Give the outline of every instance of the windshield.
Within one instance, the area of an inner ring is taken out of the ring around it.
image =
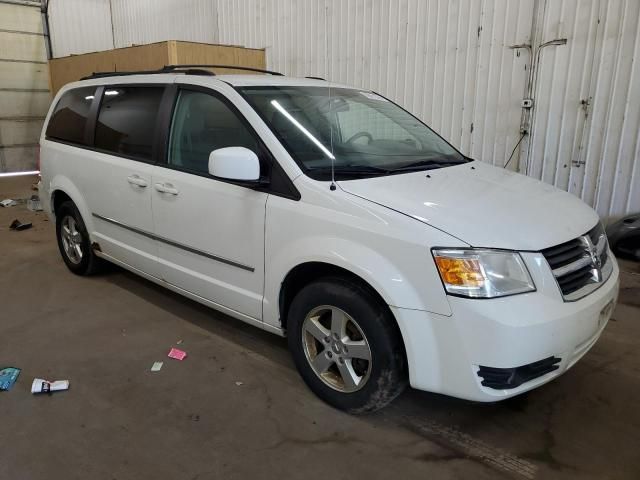
[[[332,162],[334,163],[336,179],[351,179],[356,177],[395,174],[443,167],[467,162],[466,158],[419,120],[395,104],[372,92],[343,88],[284,86],[243,87],[238,89],[269,126],[292,156],[310,177],[322,180],[330,179]]]

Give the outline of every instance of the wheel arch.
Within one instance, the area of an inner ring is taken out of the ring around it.
[[[332,276],[339,277],[355,283],[369,291],[383,307],[387,309],[392,318],[393,315],[388,302],[373,285],[361,276],[343,267],[330,263],[322,261],[308,261],[297,265],[290,270],[282,281],[278,299],[278,308],[280,313],[281,327],[286,330],[288,313],[290,305],[297,293],[310,283],[320,278]]]
[[[90,236],[93,230],[93,223],[91,213],[85,201],[83,196],[76,186],[67,178],[62,176],[57,176],[51,181],[50,192],[51,211],[55,216],[57,209],[62,203],[69,200],[73,202],[80,213]]]

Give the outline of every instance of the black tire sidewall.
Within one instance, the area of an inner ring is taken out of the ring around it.
[[[68,268],[74,273],[81,275],[85,275],[90,273],[95,259],[93,258],[94,254],[91,248],[90,239],[84,222],[76,206],[71,202],[65,202],[60,207],[56,213],[56,236],[59,250],[63,260]],[[73,263],[68,257],[63,247],[61,232],[62,221],[66,216],[71,216],[76,222],[76,226],[82,237],[82,242],[83,256],[81,262],[77,264]]]
[[[406,358],[400,334],[393,318],[386,305],[382,305],[369,290],[342,278],[326,278],[307,285],[296,295],[289,309],[287,329],[289,346],[298,369],[305,382],[314,393],[334,407],[354,413],[367,413],[383,407],[400,394],[406,385]],[[351,316],[358,324],[367,338],[372,354],[372,370],[366,384],[359,390],[349,393],[340,392],[325,384],[313,371],[305,355],[302,340],[302,325],[306,316],[312,309],[322,305],[330,305],[340,308]]]

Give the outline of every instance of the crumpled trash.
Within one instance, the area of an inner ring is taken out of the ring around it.
[[[0,390],[8,391],[16,382],[21,370],[19,368],[11,367],[7,367],[0,370]]]
[[[32,381],[31,394],[50,393],[57,391],[69,390],[69,380],[60,380],[52,382],[44,379],[36,378]]]
[[[39,196],[34,194],[27,201],[27,208],[31,211],[41,211],[43,210],[41,201],[40,200]]]
[[[11,199],[5,199],[1,201],[0,202],[0,206],[7,208],[10,207],[17,205],[17,203],[15,200]]]
[[[25,230],[32,228],[32,224],[31,222],[25,223],[23,223],[17,219],[16,219],[11,223],[9,228],[12,230],[20,231]]]

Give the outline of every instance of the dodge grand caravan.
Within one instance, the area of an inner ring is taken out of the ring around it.
[[[618,268],[596,212],[573,196],[527,177],[465,157],[417,118],[376,92],[314,80],[271,75],[215,75],[203,70],[173,67],[145,74],[99,74],[64,87],[55,97],[41,136],[42,201],[55,220],[59,252],[70,271],[82,275],[94,273],[105,259],[194,300],[273,333],[286,336],[298,370],[310,389],[331,405],[352,412],[368,412],[388,404],[408,383],[415,388],[483,402],[505,399],[544,384],[568,370],[595,344],[607,324],[618,294]]]

